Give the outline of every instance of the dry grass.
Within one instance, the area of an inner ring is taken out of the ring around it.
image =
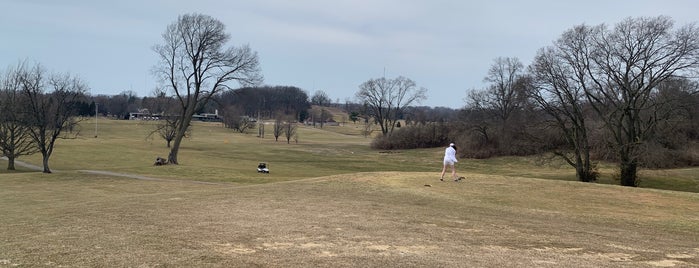
[[[235,134],[214,124],[197,124],[192,139],[186,140],[180,154],[181,166],[152,167],[155,156],[168,153],[162,141],[144,139],[148,129],[144,122],[124,121],[102,121],[97,139],[89,129],[76,139],[61,141],[51,161],[56,174],[43,174],[24,169],[19,172],[0,171],[0,267],[72,266],[164,267],[568,267],[699,267],[699,195],[690,193],[572,182],[573,171],[559,163],[533,158],[502,158],[490,160],[465,160],[459,163],[460,174],[468,178],[462,183],[437,181],[442,148],[383,152],[368,150],[368,139],[346,133],[350,130],[302,128],[300,144],[276,143],[270,135],[261,140],[253,135]],[[692,183],[698,181],[696,169],[643,171],[649,181]],[[148,180],[88,173],[84,169],[136,174],[157,180]],[[272,174],[257,174],[254,169],[258,161],[269,161]],[[21,160],[39,164],[36,156]],[[609,167],[602,167],[609,181]]]
[[[0,177],[0,227],[0,266],[11,266],[230,267],[603,267],[686,267],[699,265],[699,197],[695,194],[546,180],[467,174],[464,183],[438,182],[435,173],[360,173],[265,184],[238,186],[231,184],[200,184],[183,181],[149,181],[70,172],[52,175],[22,174]]]

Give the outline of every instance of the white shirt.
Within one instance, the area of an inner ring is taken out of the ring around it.
[[[455,163],[459,161],[456,158],[456,151],[453,147],[449,146],[445,151],[444,161],[446,162],[447,161]]]

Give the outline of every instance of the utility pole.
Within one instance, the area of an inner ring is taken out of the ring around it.
[[[98,137],[97,132],[97,124],[98,108],[98,103],[95,102],[95,133],[94,137],[96,138]]]

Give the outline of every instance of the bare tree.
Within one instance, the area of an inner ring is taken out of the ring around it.
[[[150,97],[144,97],[142,101],[142,107],[148,109],[151,114],[155,115],[159,115],[166,114],[176,106],[176,100],[170,96],[161,88],[155,88],[152,92]]]
[[[317,119],[320,123],[320,128],[324,128],[323,127],[326,121],[332,117],[331,115],[325,108],[330,106],[331,102],[332,102],[327,93],[322,90],[317,90],[311,98],[311,104],[317,106],[317,108],[312,108],[313,112],[314,126]]]
[[[273,134],[275,138],[275,141],[278,141],[278,137],[281,136],[285,128],[284,127],[284,123],[281,117],[279,116],[277,116],[274,122],[273,129]]]
[[[162,36],[164,43],[154,46],[154,51],[159,55],[159,63],[154,69],[159,78],[166,82],[169,89],[173,91],[181,108],[180,118],[175,138],[168,157],[168,162],[172,164],[178,164],[177,158],[181,142],[187,130],[196,111],[202,107],[215,95],[225,89],[229,89],[229,83],[236,81],[242,85],[255,85],[262,81],[257,54],[247,46],[223,48],[231,37],[225,31],[225,27],[223,23],[209,16],[200,14],[186,14],[178,17],[177,21],[169,25]]]
[[[588,80],[585,71],[576,60],[580,58],[584,47],[590,36],[588,29],[579,27],[568,31],[553,46],[540,50],[530,68],[533,78],[534,89],[529,93],[531,97],[545,113],[549,115],[554,126],[561,130],[570,150],[555,150],[555,154],[560,156],[569,164],[576,169],[576,176],[579,181],[586,182],[596,181],[597,174],[591,161],[590,156],[591,148],[589,142],[584,106],[585,94],[584,89],[587,85]]]
[[[367,117],[363,118],[364,123],[362,131],[363,136],[366,138],[370,137],[372,134],[374,130],[374,128],[375,122],[372,120],[375,120],[371,117]]]
[[[296,139],[297,144],[298,142],[297,131],[297,124],[292,121],[293,120],[288,120],[284,125],[284,132],[287,142],[287,144],[289,144],[292,137],[295,137]]]
[[[588,64],[586,70],[590,79],[594,85],[585,89],[587,99],[603,122],[620,163],[620,183],[624,186],[637,186],[637,171],[640,154],[639,148],[652,134],[661,118],[658,116],[656,103],[651,101],[659,85],[664,81],[676,76],[693,76],[699,68],[699,28],[692,23],[673,31],[673,21],[665,16],[654,17],[630,18],[617,24],[612,30],[603,25],[595,27],[593,40],[586,49],[587,53],[580,64]]]
[[[530,82],[524,73],[524,67],[518,58],[504,58],[500,57],[495,59],[484,79],[488,84],[484,89],[471,91],[468,96],[468,106],[463,115],[468,118],[466,127],[474,132],[473,140],[479,148],[486,149],[491,154],[521,154],[529,149],[527,143],[522,142],[528,121],[526,112],[529,106],[526,93]]]
[[[525,98],[525,94],[518,81],[523,75],[524,67],[518,58],[497,58],[489,70],[488,74],[484,80],[490,84],[481,99],[482,105],[488,107],[501,122],[503,126],[507,126],[508,120],[513,116],[511,115],[523,106]]]
[[[383,136],[386,136],[392,133],[399,116],[406,107],[418,103],[426,98],[427,89],[423,88],[417,88],[415,82],[410,79],[401,76],[394,79],[378,78],[380,79],[370,79],[359,86],[360,90],[356,93],[356,97],[362,102],[366,104],[373,114],[374,120],[380,125]]]
[[[24,68],[24,64],[19,64],[17,69],[9,69],[6,73],[4,77],[0,77],[0,155],[7,157],[8,161],[7,170],[15,170],[15,159],[24,155],[30,155],[38,152],[38,148],[34,144],[30,134],[30,127],[24,118],[24,114],[22,111],[24,101],[21,90],[22,84],[20,73]]]
[[[235,106],[228,106],[223,111],[223,123],[225,127],[230,128],[240,133],[244,133],[250,129],[255,128],[256,124],[250,117],[243,114],[242,108]]]
[[[25,108],[26,116],[25,120],[30,126],[30,134],[35,144],[42,155],[43,173],[51,173],[49,166],[49,159],[55,147],[56,139],[70,137],[63,132],[67,130],[72,130],[79,124],[79,119],[76,115],[79,101],[88,89],[87,85],[77,77],[66,74],[55,74],[45,78],[46,71],[38,64],[31,68],[22,68],[18,70],[22,84],[22,93],[27,102]],[[46,91],[50,88],[51,92]]]
[[[314,105],[322,106],[326,107],[330,105],[331,101],[331,100],[327,94],[327,93],[322,90],[317,90],[313,95],[311,98],[311,104]]]
[[[166,141],[167,148],[171,148],[171,143],[176,136],[178,131],[177,126],[180,125],[180,117],[169,115],[161,115],[157,121],[155,121],[154,128],[147,137],[148,138],[153,137],[151,136],[156,135]],[[191,136],[191,126],[185,132],[185,138]]]

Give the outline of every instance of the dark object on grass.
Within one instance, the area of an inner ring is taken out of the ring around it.
[[[166,165],[168,164],[168,160],[160,157],[157,157],[155,162],[154,165],[157,166]]]
[[[257,170],[258,173],[269,173],[269,170],[266,163],[262,162],[261,161],[258,165]]]

